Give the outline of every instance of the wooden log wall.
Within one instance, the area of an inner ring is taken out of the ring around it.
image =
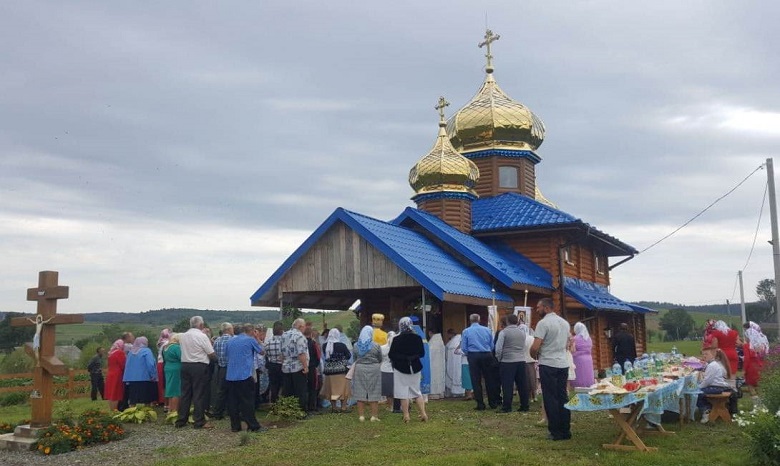
[[[471,201],[464,199],[441,198],[426,200],[418,204],[419,209],[434,215],[453,227],[464,233],[468,234],[471,232],[472,214],[471,207]]]
[[[475,190],[480,197],[489,197],[508,192],[514,192],[535,198],[535,164],[526,158],[511,158],[500,156],[490,156],[471,159],[477,166],[479,170],[480,176]],[[499,184],[499,167],[504,166],[517,168],[518,176],[518,188],[502,188]]]
[[[380,252],[343,223],[337,222],[278,282],[281,292],[299,292],[368,289],[419,286],[416,281],[397,266]]]

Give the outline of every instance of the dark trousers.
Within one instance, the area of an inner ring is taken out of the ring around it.
[[[539,369],[544,407],[548,418],[548,430],[554,440],[562,440],[571,438],[570,423],[570,411],[564,407],[568,399],[567,385],[568,383],[568,368],[556,368],[540,364]]]
[[[268,362],[266,366],[268,371],[269,379],[269,401],[274,404],[278,399],[279,393],[282,386],[282,364],[276,363]]]
[[[698,395],[697,400],[697,407],[703,411],[706,410],[710,410],[712,407],[711,403],[707,400],[706,395],[711,394],[719,394],[730,390],[729,388],[721,387],[710,386],[708,387],[701,388],[702,393]]]
[[[529,408],[529,392],[526,380],[526,363],[523,361],[519,362],[500,363],[499,368],[501,382],[503,401],[503,411],[511,411],[513,398],[513,385],[517,387],[520,399],[520,411],[527,411]]]
[[[252,377],[239,381],[225,381],[228,400],[227,407],[230,416],[231,430],[235,432],[241,430],[241,421],[245,421],[250,431],[258,430],[260,426],[255,416],[254,404],[255,398],[256,385]]]
[[[472,352],[467,355],[469,366],[471,379],[474,392],[474,397],[478,408],[485,408],[482,386],[482,380],[484,376],[487,393],[488,402],[491,408],[498,406],[500,397],[500,387],[496,367],[497,363],[495,358],[491,352]]]
[[[210,382],[209,365],[202,363],[181,363],[181,396],[178,411],[178,417],[175,425],[178,427],[184,427],[188,422],[190,406],[194,406],[193,419],[195,428],[201,428],[205,423],[205,413],[208,406],[208,386]]]
[[[216,374],[216,392],[212,409],[212,415],[216,418],[222,418],[226,409],[227,389],[226,380],[225,380],[227,368],[225,367],[218,366]]]
[[[308,394],[307,377],[302,370],[294,373],[283,373],[283,390],[284,396],[295,396],[299,401],[300,408],[305,412],[308,405]]]
[[[97,398],[97,394],[99,391],[101,399],[105,399],[104,396],[104,379],[102,373],[90,373],[91,383],[91,400],[96,402]]]
[[[318,407],[318,402],[320,387],[319,382],[319,378],[316,367],[310,367],[307,375],[307,411],[317,411]]]

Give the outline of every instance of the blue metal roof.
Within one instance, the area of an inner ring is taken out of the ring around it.
[[[395,264],[419,283],[440,300],[444,300],[444,294],[450,294],[487,299],[494,298],[499,301],[512,302],[512,298],[501,292],[493,293],[489,284],[423,235],[412,230],[396,225],[342,209],[338,207],[331,215],[277,270],[250,298],[252,303],[257,301],[272,289],[278,281],[316,242],[337,221],[343,222],[390,259]]]
[[[569,224],[580,221],[574,216],[541,203],[524,195],[516,193],[505,193],[497,196],[475,200],[472,205],[472,232],[477,233],[485,231],[497,230],[514,228]]]
[[[497,241],[487,244],[456,229],[434,215],[413,208],[407,207],[401,215],[391,222],[397,225],[408,225],[408,221],[415,223],[446,244],[488,273],[504,285],[510,287],[515,284],[528,285],[546,289],[552,289],[550,274],[542,268],[517,252]]]
[[[494,231],[509,230],[522,230],[539,228],[572,227],[587,230],[588,234],[604,242],[608,255],[633,255],[638,253],[635,248],[589,225],[572,215],[539,202],[527,196],[516,193],[506,193],[496,196],[477,200],[472,203],[472,234],[489,233]]]
[[[584,305],[589,309],[610,310],[632,312],[636,311],[630,304],[623,301],[611,294],[606,286],[585,280],[569,277],[564,277],[564,284],[566,293]]]

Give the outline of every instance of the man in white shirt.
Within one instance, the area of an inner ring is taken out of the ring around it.
[[[208,406],[209,362],[217,359],[209,337],[203,332],[204,322],[201,316],[195,316],[190,319],[191,328],[180,336],[181,362],[181,396],[178,411],[178,416],[175,427],[184,427],[188,422],[190,405],[194,405],[193,419],[195,428],[213,428],[205,420],[205,412]]]
[[[535,338],[531,350],[531,356],[537,358],[538,362],[544,407],[547,415],[549,432],[548,439],[558,441],[571,439],[570,422],[570,411],[564,407],[568,399],[567,385],[569,363],[566,352],[568,345],[570,330],[570,326],[567,321],[555,313],[553,302],[551,298],[543,298],[538,302],[536,310],[542,318],[537,325],[534,334]]]

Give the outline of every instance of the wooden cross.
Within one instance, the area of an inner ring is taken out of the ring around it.
[[[38,288],[31,288],[27,290],[27,301],[38,301],[35,319],[24,317],[16,317],[11,319],[11,325],[16,327],[23,326],[35,326],[36,330],[33,342],[25,344],[25,350],[28,354],[36,359],[36,365],[33,371],[33,384],[34,390],[31,396],[32,416],[30,426],[35,427],[45,427],[51,424],[54,393],[53,388],[53,375],[66,375],[69,368],[54,355],[55,345],[55,325],[83,323],[85,318],[80,314],[56,315],[57,299],[67,299],[69,294],[69,287],[58,285],[58,272],[52,271],[40,271]]]
[[[438,105],[434,108],[439,111],[439,113],[441,121],[445,121],[444,109],[451,104],[442,96],[441,96],[438,101]]]
[[[500,35],[496,35],[489,29],[487,29],[484,38],[486,40],[478,44],[478,48],[486,47],[487,53],[486,52],[487,64],[486,69],[491,73],[493,69],[492,62],[493,57],[490,52],[490,47],[491,43],[500,39]]]

